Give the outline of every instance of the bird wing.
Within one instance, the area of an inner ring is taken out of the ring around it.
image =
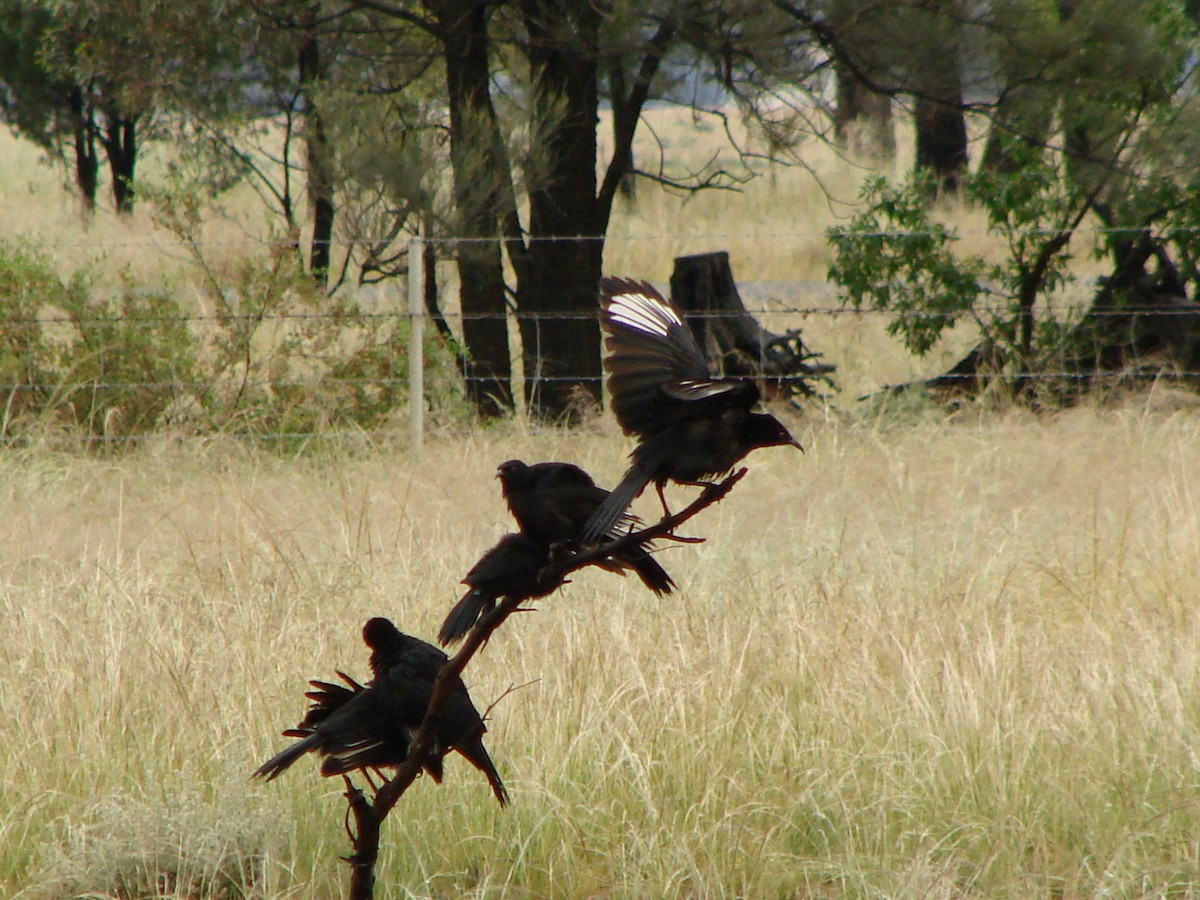
[[[335,775],[366,767],[398,766],[407,757],[411,743],[411,727],[407,722],[389,714],[383,693],[376,685],[365,687],[346,677],[349,687],[327,682],[311,682],[316,689],[308,694],[319,702],[330,704],[314,715],[313,709],[299,727],[287,731],[284,735],[304,738],[262,766],[255,774],[272,779],[306,752],[315,751],[325,757],[321,769],[323,775]]]
[[[327,755],[321,766],[321,774],[326,777],[349,773],[356,769],[387,766],[397,766],[403,763],[411,746],[411,739],[403,745],[403,753],[397,752],[398,748],[389,745],[382,738],[366,733],[349,735],[343,740],[328,747],[326,751]]]
[[[339,709],[343,707],[366,688],[354,679],[339,670],[337,674],[347,683],[343,685],[319,680],[312,680],[308,683],[313,689],[304,694],[312,702],[302,721],[293,729],[289,729],[283,732],[284,736],[293,737],[304,737],[310,734],[323,722]]]
[[[615,351],[620,348],[657,369],[664,378],[707,378],[710,374],[706,360],[691,332],[674,306],[648,283],[629,279],[605,278],[601,281],[602,299],[602,324],[609,335],[606,345]]]
[[[496,598],[518,594],[531,594],[537,586],[537,578],[539,571],[549,563],[548,551],[519,532],[506,535],[480,558],[463,579],[463,583],[478,589],[488,591]]]
[[[575,539],[580,527],[590,514],[591,509],[600,502],[595,496],[603,493],[585,471],[570,463],[546,462],[527,467],[525,477],[504,481],[505,494],[510,508],[522,532],[535,541],[546,545]]]
[[[572,485],[584,488],[595,486],[594,480],[587,472],[578,466],[570,463],[556,462],[541,462],[528,467],[529,471],[532,476],[531,481],[540,488],[551,486]]]
[[[757,387],[742,379],[712,378],[705,359],[692,334],[677,310],[648,283],[607,277],[602,280],[602,325],[607,333],[606,346],[610,352],[605,361],[614,414],[627,434],[645,434],[657,432],[672,422],[714,409],[750,405],[758,399]]]
[[[670,397],[688,403],[710,403],[714,407],[738,406],[746,409],[759,399],[759,391],[753,383],[747,380],[734,378],[722,379],[709,379],[683,379],[663,383],[662,390]]]

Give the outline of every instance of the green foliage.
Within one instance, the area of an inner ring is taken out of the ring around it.
[[[127,283],[114,297],[97,297],[86,269],[62,281],[48,258],[31,247],[0,242],[0,293],[6,297],[7,314],[0,322],[0,393],[4,406],[4,436],[26,435],[34,424],[73,427],[88,438],[142,433],[157,426],[174,399],[178,384],[194,377],[190,340],[177,302],[168,293],[146,293]]]
[[[148,192],[157,221],[190,247],[199,270],[207,274],[202,301],[211,315],[206,317],[203,341],[208,387],[197,395],[189,413],[196,428],[236,433],[305,435],[346,428],[378,429],[387,425],[397,407],[407,403],[407,322],[395,314],[367,307],[361,295],[347,292],[330,298],[304,270],[298,246],[276,234],[271,255],[222,266],[205,256],[202,232],[207,205],[196,187],[177,178]],[[426,345],[426,358],[436,365],[450,356],[434,337]]]
[[[33,141],[45,150],[56,153],[63,141],[69,140],[75,118],[69,104],[72,82],[45,69],[38,57],[43,37],[50,24],[50,16],[45,10],[19,0],[0,0],[0,116],[12,129]]]
[[[827,233],[836,253],[829,278],[843,289],[846,300],[858,309],[865,307],[895,313],[887,332],[902,339],[907,348],[920,356],[929,351],[949,326],[974,310],[978,301],[986,295],[982,281],[989,267],[978,257],[959,258],[950,250],[958,238],[955,232],[934,220],[928,179],[920,174],[899,188],[890,186],[884,178],[872,178],[865,184],[861,197],[865,207],[847,226],[831,228]]]
[[[167,415],[197,375],[193,341],[177,299],[169,291],[145,291],[127,280],[114,298],[97,301],[82,292],[71,293],[63,309],[74,328],[71,364],[64,376],[76,385],[73,392],[62,397],[71,404],[75,423],[88,434],[111,436],[148,433],[166,421]]]
[[[1070,371],[1089,371],[1098,364],[1098,347],[1127,342],[1127,336],[1100,333],[1075,321],[1082,310],[1064,300],[1074,278],[1070,265],[1081,224],[1098,225],[1092,251],[1110,265],[1114,303],[1126,303],[1158,277],[1164,290],[1179,292],[1176,270],[1184,281],[1195,281],[1198,167],[1192,76],[1196,30],[1176,2],[1161,0],[1133,5],[1097,0],[1072,5],[1070,10],[1015,0],[1001,7],[996,33],[1012,39],[1000,69],[1014,90],[997,104],[989,159],[963,182],[963,197],[985,216],[989,233],[1002,241],[1006,253],[998,260],[960,251],[956,234],[939,225],[933,196],[917,178],[897,188],[881,180],[869,182],[862,196],[865,209],[846,226],[828,232],[836,253],[830,274],[849,304],[892,313],[889,331],[915,353],[926,354],[952,323],[967,317],[977,324],[990,367],[1019,375],[1061,366]],[[1139,257],[1131,251],[1139,241],[1154,250]],[[1158,271],[1146,268],[1153,257]]]
[[[385,426],[393,410],[406,402],[406,329],[391,315],[372,315],[354,300],[329,300],[303,271],[295,255],[283,251],[269,260],[242,263],[229,281],[207,299],[218,308],[209,341],[213,367],[213,385],[201,402],[207,428],[231,433],[306,435],[346,428],[374,429]]]
[[[63,354],[64,345],[69,347],[69,335],[60,335],[42,319],[87,295],[88,283],[81,273],[67,282],[61,280],[46,257],[27,245],[0,242],[0,296],[5,297],[4,314],[0,321],[0,397],[3,401],[3,430],[5,435],[10,433],[16,423],[38,417],[55,406],[56,387],[64,363]]]
[[[897,188],[880,179],[869,181],[861,196],[865,207],[847,226],[830,229],[829,238],[836,252],[829,277],[843,289],[845,302],[895,314],[887,329],[917,355],[926,354],[950,326],[963,317],[973,320],[1001,366],[1014,363],[1022,372],[1062,351],[1069,322],[1054,318],[1046,301],[1061,294],[1075,280],[1070,270],[1070,241],[1089,202],[1045,155],[1015,143],[1005,152],[1020,163],[1012,172],[982,170],[964,180],[964,195],[986,214],[989,232],[1002,240],[1007,254],[998,262],[957,250],[958,235],[936,221],[936,201],[920,175]],[[1038,301],[1043,303],[1031,329],[1029,323]]]
[[[295,438],[348,429],[376,430],[387,427],[407,401],[408,323],[402,315],[372,307],[358,297],[330,300],[305,273],[293,252],[286,249],[266,258],[245,261],[220,274],[210,269],[210,280],[198,299],[199,308],[185,308],[174,291],[148,290],[127,280],[118,291],[102,296],[87,269],[62,280],[47,256],[31,247],[0,242],[0,294],[6,297],[6,314],[0,321],[0,408],[3,439],[21,441],[57,434],[90,444],[112,443],[164,429]],[[453,360],[435,332],[428,335],[425,350],[434,390],[449,396],[457,391]],[[447,399],[434,397],[436,405],[446,406]]]

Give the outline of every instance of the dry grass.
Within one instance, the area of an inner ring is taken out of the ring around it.
[[[830,148],[815,142],[805,152],[806,167],[775,170],[735,191],[709,191],[696,195],[668,194],[647,183],[641,183],[637,204],[618,203],[608,241],[607,266],[614,271],[630,271],[657,280],[668,277],[673,256],[726,248],[750,280],[823,279],[826,267],[825,228],[848,215],[867,170],[836,155]],[[91,224],[84,223],[65,188],[71,176],[63,167],[46,164],[35,146],[0,131],[0,165],[19,176],[0,181],[0,202],[22,226],[21,235],[49,246],[67,268],[100,258],[108,271],[128,267],[138,278],[186,277],[190,264],[188,254],[177,246],[177,238],[154,224],[145,203],[128,219],[114,215],[106,185],[101,184],[98,209]],[[655,168],[660,142],[673,166],[699,168],[709,161],[722,136],[709,122],[694,123],[690,116],[673,109],[648,110],[636,153],[640,166]],[[211,257],[218,260],[245,251],[237,246],[242,241],[258,252],[257,239],[265,236],[262,215],[253,193],[245,189],[221,201],[230,218],[215,218],[204,236]],[[163,148],[151,146],[138,171],[150,183],[161,178]],[[720,157],[721,164],[738,169],[726,150]]]
[[[6,211],[9,231],[6,237],[27,240],[50,250],[67,272],[98,261],[112,274],[125,266],[145,278],[185,270],[182,253],[175,249],[178,265],[170,265],[171,238],[155,229],[144,209],[130,217],[115,216],[106,186],[98,193],[98,208],[90,224],[84,221],[78,204],[68,190],[71,175],[61,164],[51,164],[34,144],[16,138],[6,129],[0,129],[0,165],[7,176],[0,181],[0,203]]]
[[[452,761],[445,787],[419,782],[387,824],[380,896],[1118,896],[1200,892],[1199,617],[1194,599],[1200,576],[1200,433],[1193,413],[1132,407],[1038,419],[1013,413],[972,422],[810,423],[799,432],[810,452],[763,451],[732,497],[693,524],[709,542],[663,555],[683,590],[666,602],[606,573],[589,573],[505,628],[466,674],[480,704],[531,681],[495,709],[490,744],[516,803],[501,813],[477,772]],[[382,613],[416,635],[432,636],[472,560],[510,525],[490,474],[504,457],[572,459],[613,481],[627,445],[607,428],[574,435],[516,427],[436,438],[418,458],[393,449],[286,461],[219,445],[160,446],[115,460],[8,455],[0,559],[4,571],[0,751],[0,892],[10,896],[120,895],[227,896],[336,897],[344,890],[341,784],[320,779],[308,760],[270,786],[245,776],[283,742],[278,733],[302,714],[304,680],[342,668],[364,675],[361,622]]]
[[[139,203],[130,216],[118,216],[113,207],[106,171],[102,169],[96,209],[90,218],[84,217],[70,188],[72,175],[61,163],[50,163],[36,146],[0,128],[0,166],[7,175],[0,180],[0,207],[5,209],[10,228],[6,238],[27,240],[47,250],[61,264],[64,274],[85,267],[98,274],[101,286],[116,285],[123,271],[137,283],[185,285],[200,278],[192,253],[180,243],[179,237],[156,223],[149,203]],[[206,243],[206,256],[218,266],[265,252],[262,240],[268,236],[262,208],[249,189],[238,188],[214,207],[211,218],[200,231],[199,239]],[[150,144],[139,161],[138,176],[153,184],[161,180],[169,147]]]
[[[618,200],[606,242],[606,268],[616,272],[630,272],[661,282],[669,278],[675,256],[721,250],[729,251],[736,276],[747,281],[824,280],[829,259],[824,229],[849,217],[862,182],[871,170],[839,156],[832,148],[813,140],[801,151],[804,167],[756,167],[761,176],[731,190],[713,190],[692,194],[664,191],[644,181],[639,184],[636,203]],[[635,160],[642,169],[656,171],[661,155],[671,175],[721,166],[741,175],[743,169],[727,148],[722,148],[720,126],[680,110],[663,108],[647,111],[635,148]],[[609,152],[601,140],[601,160]]]
[[[502,813],[475,771],[451,761],[446,786],[419,782],[387,824],[380,896],[664,897],[860,896],[989,897],[1200,894],[1198,733],[1200,432],[1193,398],[1167,394],[1125,406],[1042,417],[968,410],[951,422],[927,410],[814,416],[798,429],[810,452],[762,451],[732,497],[694,523],[709,542],[663,555],[682,591],[665,602],[614,576],[590,572],[504,629],[466,674],[480,705],[521,684],[494,712],[490,745],[516,802]],[[0,600],[8,626],[0,637],[0,895],[29,897],[340,897],[346,880],[340,783],[321,780],[307,760],[271,786],[247,780],[303,711],[305,679],[367,668],[358,628],[377,613],[424,638],[434,634],[468,567],[510,525],[490,474],[503,458],[572,459],[611,484],[629,447],[609,423],[571,435],[520,425],[434,436],[419,456],[395,447],[281,459],[231,443],[167,442],[111,459],[8,452],[0,492]],[[793,283],[755,296],[790,306],[815,305],[794,283],[824,278],[823,232],[853,196],[862,172],[813,149],[828,193],[798,169],[758,181],[743,193],[672,199],[646,192],[616,215],[606,268],[664,281],[675,253],[729,249],[739,280]],[[33,151],[0,134],[0,165],[30,177],[0,182],[0,204],[69,266],[102,254],[107,273],[129,264],[140,277],[189,278],[142,212],[123,224],[102,209],[86,231],[62,204],[57,173],[35,166]],[[779,315],[764,322],[777,330],[796,325],[837,365],[846,397],[939,369],[970,336],[917,363],[883,338],[878,318]],[[666,140],[693,140],[663,112]]]

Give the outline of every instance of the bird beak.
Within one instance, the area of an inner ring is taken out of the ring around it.
[[[790,445],[795,447],[803,453],[804,452],[804,448],[801,443],[797,440],[793,439],[790,443]]]

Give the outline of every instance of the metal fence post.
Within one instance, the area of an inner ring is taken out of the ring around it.
[[[424,295],[423,239],[419,236],[415,236],[408,242],[408,314],[410,329],[408,353],[409,357],[408,383],[409,401],[409,426],[410,446],[415,449],[420,448],[423,441],[424,385],[423,370],[423,337],[425,320]]]

